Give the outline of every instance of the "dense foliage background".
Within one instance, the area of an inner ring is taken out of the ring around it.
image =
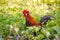
[[[11,37],[14,38],[11,40],[16,40],[14,39],[18,37],[15,35],[19,35],[19,36],[21,40],[27,40],[26,38],[28,38],[28,40],[54,40],[59,40],[60,34],[60,0],[48,0],[50,1],[46,0],[0,0],[0,40],[5,40],[7,36],[8,38],[13,32],[14,36],[15,37]],[[45,15],[51,15],[55,17],[56,18],[51,18],[53,19],[46,24],[48,25],[45,25],[41,31],[42,32],[37,32],[38,30],[38,28],[33,28],[33,27],[29,29],[26,28],[25,23],[25,18],[23,16],[22,12],[25,8],[26,9],[30,10],[30,14],[33,15],[34,19],[35,17],[36,22],[39,22],[40,18]],[[36,29],[37,36],[35,36],[33,35],[33,31],[35,31]],[[12,32],[12,30],[13,30],[13,31]],[[53,38],[54,38],[55,39],[53,39]]]

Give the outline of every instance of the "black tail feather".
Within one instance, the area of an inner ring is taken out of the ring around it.
[[[52,16],[53,17],[54,16],[48,15],[46,15],[42,17],[39,23],[39,24],[44,22],[44,25],[46,25],[49,19],[50,21]]]

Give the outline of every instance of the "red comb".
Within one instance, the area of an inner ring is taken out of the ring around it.
[[[27,10],[23,10],[24,15],[25,13],[29,13],[29,11]]]

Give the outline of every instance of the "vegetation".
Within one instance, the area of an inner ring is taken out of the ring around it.
[[[50,1],[46,0],[0,0],[0,40],[4,40],[10,36],[11,34],[15,35],[11,38],[14,38],[11,40],[15,40],[17,37],[18,34],[20,38],[22,40],[28,40],[26,39],[31,40],[58,40],[60,36],[60,13],[59,15],[60,11],[60,0],[48,0]],[[48,22],[48,24],[43,27],[40,33],[39,31],[38,33],[38,29],[40,28],[32,27],[29,29],[28,30],[26,26],[25,25],[25,18],[23,16],[22,12],[25,8],[26,9],[30,10],[30,14],[33,15],[33,16],[37,22],[39,21],[42,16],[47,15],[51,15],[55,17],[56,18],[51,18],[52,20]],[[35,37],[33,34],[33,33],[35,30],[37,34]]]

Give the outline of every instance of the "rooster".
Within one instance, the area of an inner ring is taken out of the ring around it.
[[[46,25],[49,19],[50,20],[52,19],[50,18],[54,16],[48,15],[43,16],[39,22],[38,24],[35,20],[30,14],[29,10],[23,10],[23,16],[25,17],[26,21],[25,25],[28,26],[40,26],[42,30],[43,25]]]
[[[39,22],[38,24],[33,17],[28,13],[31,13],[27,10],[23,10],[23,14],[26,20],[26,24],[25,22],[26,26],[41,26],[41,28],[44,24],[45,26],[49,19],[50,21],[52,16],[53,17],[54,16],[48,15],[43,16]]]

